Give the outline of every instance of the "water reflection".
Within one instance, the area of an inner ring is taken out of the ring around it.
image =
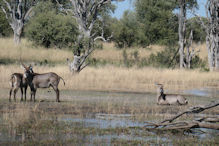
[[[184,91],[184,94],[194,95],[195,96],[210,97],[219,97],[219,90],[210,88],[203,88],[199,89],[193,89]]]

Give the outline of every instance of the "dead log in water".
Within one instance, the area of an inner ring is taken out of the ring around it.
[[[219,100],[217,101],[216,101],[204,106],[197,106],[189,108],[189,109],[182,112],[171,118],[165,120],[159,123],[146,123],[148,124],[144,127],[148,130],[189,130],[195,128],[205,128],[219,130],[219,115],[210,115],[206,117],[197,118],[192,120],[193,121],[182,121],[172,122],[185,114],[198,114],[208,109],[210,109],[218,106],[219,104]]]

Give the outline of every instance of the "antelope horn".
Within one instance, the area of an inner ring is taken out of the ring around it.
[[[26,70],[27,68],[21,60],[21,64]]]

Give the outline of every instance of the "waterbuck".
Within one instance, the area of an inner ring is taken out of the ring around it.
[[[176,94],[165,94],[164,92],[163,85],[161,84],[155,84],[158,86],[157,93],[157,104],[160,105],[184,105],[188,103],[187,99],[184,96]]]
[[[14,95],[14,99],[16,102],[16,94],[19,88],[20,88],[21,94],[21,101],[23,101],[23,89],[24,87],[24,92],[25,100],[26,102],[26,92],[28,84],[27,83],[23,77],[23,74],[19,73],[13,73],[10,78],[10,82],[9,82],[11,86],[11,88],[9,94],[9,101],[11,101],[11,96],[13,91]]]
[[[25,79],[30,87],[31,91],[31,101],[33,96],[34,101],[35,103],[35,95],[38,87],[39,88],[47,88],[52,87],[56,93],[56,101],[59,102],[60,102],[59,97],[59,91],[58,86],[60,79],[62,79],[65,86],[65,84],[64,79],[56,74],[56,73],[51,72],[42,74],[37,74],[33,73],[32,68],[31,66],[27,67],[24,65],[23,64],[24,71],[24,75],[23,75]]]

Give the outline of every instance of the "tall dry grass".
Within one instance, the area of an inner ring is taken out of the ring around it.
[[[0,41],[0,59],[20,60],[20,58],[24,61],[33,61],[31,62],[38,61],[42,61],[46,60],[52,62],[65,62],[66,58],[73,58],[73,56],[72,51],[68,50],[62,50],[53,48],[47,49],[46,49],[42,47],[34,47],[31,42],[27,41],[26,39],[22,39],[21,44],[18,46],[15,45],[12,38],[1,38]],[[123,58],[122,53],[122,49],[116,49],[113,43],[104,43],[103,46],[104,50],[95,50],[92,55],[93,58],[110,61],[121,61]],[[152,45],[154,46],[149,46],[150,49],[136,48],[127,50],[127,53],[130,54],[136,49],[138,49],[140,58],[147,57],[152,53],[154,53],[162,50],[164,47],[156,45]]]
[[[0,41],[0,59],[7,59],[16,60],[20,60],[20,58],[24,61],[42,61],[47,60],[53,62],[62,62],[66,60],[66,58],[70,58],[72,57],[72,53],[73,52],[64,50],[56,49],[47,49],[40,47],[34,47],[30,42],[25,39],[22,39],[21,44],[17,46],[14,43],[12,38],[1,38]]]
[[[67,57],[68,58],[73,58],[73,56],[72,51],[68,50],[62,50],[53,48],[47,49],[46,49],[42,47],[34,47],[31,42],[27,41],[26,39],[22,39],[21,45],[17,46],[15,45],[12,38],[1,38],[0,41],[0,59],[20,60],[20,58],[24,61],[29,62],[27,61],[32,62],[36,61],[40,62],[46,60],[52,62],[65,62]],[[103,49],[101,50],[95,50],[91,56],[96,59],[105,60],[113,62],[123,61],[123,51],[124,50],[115,48],[114,44],[112,43],[103,43]],[[146,48],[148,48],[149,49],[141,48],[135,48],[127,49],[127,54],[130,55],[136,50],[138,50],[139,58],[147,58],[153,53],[160,52],[166,47],[157,45],[152,45]],[[200,48],[199,56],[204,60],[207,56],[207,51],[204,43],[200,45],[194,44],[193,46],[196,50]]]
[[[62,81],[60,81],[60,89],[81,90],[92,90],[115,91],[120,91],[151,92],[155,92],[156,88],[155,83],[161,83],[165,85],[165,89],[169,90],[181,91],[185,89],[189,89],[207,87],[219,88],[219,77],[217,72],[201,72],[197,70],[175,70],[165,69],[145,68],[139,69],[133,68],[127,69],[127,68],[108,66],[97,68],[88,67],[81,72],[80,74],[76,75],[72,75],[69,71],[67,66],[63,66],[59,65],[54,67],[36,66],[33,68],[35,72],[40,73],[50,72],[54,72],[63,77],[67,85],[64,88]],[[16,72],[24,72],[18,65],[10,65],[6,66],[0,65],[0,88],[9,88],[9,78],[11,73]]]
[[[166,69],[144,68],[141,69],[107,66],[100,68],[96,68],[88,67],[85,69],[78,75],[73,76],[69,71],[67,65],[57,65],[53,67],[39,66],[34,67],[35,72],[41,73],[50,72],[50,71],[55,72],[64,78],[67,83],[65,88],[62,83],[60,85],[62,89],[85,90],[95,90],[118,91],[135,91],[140,92],[151,91],[155,91],[156,88],[154,84],[156,83],[160,83],[164,84],[167,89],[172,90],[181,90],[191,88],[210,87],[208,86],[218,88],[219,80],[217,73],[213,73],[201,72],[197,70],[187,71],[189,70],[174,70]],[[17,60],[21,59],[27,62],[38,61],[42,61],[46,59],[49,61],[58,62],[62,62],[66,60],[66,58],[72,58],[72,52],[68,50],[50,49],[41,48],[41,47],[34,48],[31,43],[24,39],[22,41],[21,45],[17,46],[13,43],[13,39],[7,38],[9,39],[0,39],[0,59],[6,59]],[[98,59],[102,59],[116,61],[122,60],[122,51],[115,48],[113,43],[103,44],[104,50],[95,50],[92,56]],[[10,65],[6,66],[0,65],[0,88],[9,88],[9,83],[8,85],[10,74],[16,72],[24,72],[18,65]],[[140,48],[138,49],[140,57],[147,57],[151,54],[162,50],[165,47],[159,46],[154,45],[148,47],[152,49],[146,49]],[[200,51],[201,58],[206,58],[207,54],[206,53],[205,45],[198,45],[194,48],[199,48],[201,52]],[[128,49],[127,53],[133,52],[133,49]]]

